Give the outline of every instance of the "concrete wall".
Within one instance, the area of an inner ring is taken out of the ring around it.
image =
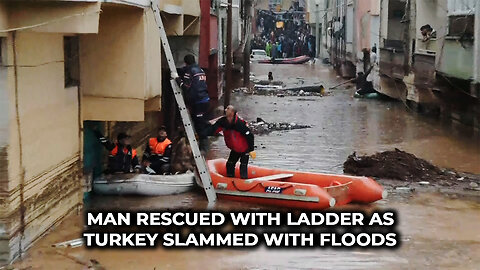
[[[383,40],[387,38],[388,28],[388,18],[389,0],[381,0],[380,15],[380,40],[382,44],[380,44],[380,47],[384,47]]]
[[[367,0],[363,1],[356,1],[355,19],[356,33],[356,48],[357,62],[360,62],[363,57],[362,49],[370,49],[376,45],[377,49],[379,47],[380,39],[380,18],[379,14],[380,10],[379,6],[380,2],[379,0]],[[357,63],[357,68],[364,65]]]
[[[293,2],[293,0],[282,0],[281,3],[281,9],[284,10],[288,10],[291,6]]]
[[[257,10],[268,10],[269,8],[269,0],[257,0],[259,1],[254,1],[254,8]]]
[[[433,0],[429,1],[416,1],[416,8],[417,12],[416,23],[416,27],[415,36],[419,39],[423,38],[420,31],[420,27],[424,25],[429,24],[437,31],[441,31],[446,29],[448,24],[447,11],[445,8],[447,5],[447,0]]]
[[[160,10],[162,11],[162,15],[167,34],[172,36],[185,35],[199,34],[200,27],[198,18],[201,12],[200,7],[200,1],[198,0],[193,1],[189,0],[164,0],[159,3]]]
[[[144,20],[145,44],[145,59],[146,63],[145,80],[145,88],[144,99],[147,100],[145,104],[145,110],[150,111],[157,111],[161,109],[162,80],[161,63],[162,54],[161,49],[161,43],[158,31],[158,28],[155,22],[153,12],[149,9],[145,11]]]
[[[180,37],[170,37],[169,39],[170,45],[172,49],[172,53],[174,57],[176,66],[178,67],[182,67],[185,65],[183,60],[185,55],[190,54],[194,55],[197,62],[199,58],[199,45],[200,40],[199,36],[184,36]]]
[[[19,2],[7,4],[0,3],[0,29],[4,30],[14,26],[24,26],[28,23],[36,23],[40,20],[69,16],[64,23],[54,22],[49,26],[0,35],[2,43],[2,65],[0,69],[0,265],[16,257],[49,228],[81,204],[81,153],[83,133],[79,129],[84,120],[122,121],[109,124],[108,134],[115,136],[121,130],[133,134],[136,146],[141,146],[162,122],[161,108],[161,43],[151,10],[103,3],[100,21],[98,15],[100,3],[56,3],[52,2],[32,3],[25,7]],[[64,35],[79,35],[80,86],[65,88],[64,67]],[[146,113],[148,109],[155,111]]]
[[[355,8],[353,3],[349,3],[347,6],[346,12],[345,17],[346,15],[346,20],[345,24],[346,29],[345,33],[346,49],[347,59],[353,62],[357,61],[356,60],[356,56],[355,53],[357,45],[356,37],[354,32],[356,23],[355,22],[355,12],[354,10]]]
[[[398,16],[397,12],[402,11],[404,11],[405,5],[405,3],[400,1],[401,0],[391,0],[389,1],[388,10],[388,29],[387,38],[393,40],[403,40],[403,34],[405,30],[405,24],[401,22],[401,16]]]
[[[240,44],[242,37],[242,33],[241,29],[242,25],[242,20],[240,16],[240,10],[241,12],[240,5],[240,0],[233,0],[232,3],[233,3],[232,16],[232,42],[233,50],[235,51],[236,49]]]
[[[0,266],[3,261],[7,261],[10,255],[9,250],[8,225],[6,221],[6,217],[8,212],[8,156],[9,124],[10,111],[9,104],[9,99],[8,82],[7,78],[8,74],[8,69],[2,65],[0,68]],[[6,64],[6,42],[5,38],[0,39],[2,47],[0,48],[2,51],[2,64]],[[0,4],[0,24],[2,24],[2,18],[5,14],[1,8]]]
[[[438,64],[438,70],[452,77],[468,80],[473,79],[473,54],[473,46],[472,42],[467,46],[463,47],[461,43],[456,40],[446,40],[442,47],[442,52]]]
[[[6,233],[1,236],[3,240],[0,249],[4,252],[0,260],[4,262],[18,256],[19,248],[25,249],[51,226],[80,203],[79,158],[79,129],[78,94],[77,88],[64,88],[64,77],[63,34],[20,32],[15,36],[9,35],[8,44],[9,48],[7,84],[9,110],[8,119],[8,194],[0,217]],[[16,71],[14,67],[14,55],[16,55]]]
[[[30,2],[26,5],[21,2],[14,2],[8,3],[9,11],[9,28],[23,27],[39,24],[42,24],[37,27],[31,28],[29,31],[59,33],[96,33],[98,30],[98,19],[100,12],[100,2],[96,3],[62,2],[40,2]]]
[[[370,15],[370,46],[372,47],[376,45],[377,49],[379,48],[380,44],[380,16],[376,15],[372,15],[371,17]],[[377,53],[378,55],[378,50]]]
[[[143,10],[136,8],[105,6],[100,18],[100,28],[98,34],[84,35],[80,36],[80,78],[82,98],[82,120],[117,121],[142,121],[144,117],[144,104],[146,84],[146,62],[154,60],[144,58],[146,54],[145,37]]]
[[[417,13],[414,36],[416,37],[417,41],[416,52],[424,52],[427,50],[431,52],[436,52],[439,48],[441,43],[443,43],[443,40],[447,33],[448,29],[448,23],[447,10],[444,9],[447,5],[447,0],[434,0],[432,1],[416,1],[416,11]],[[437,32],[437,38],[433,38],[426,42],[422,41],[422,36],[420,31],[420,27],[427,24],[431,25]]]
[[[8,103],[7,80],[7,68],[3,66],[7,61],[7,42],[6,38],[7,34],[0,34],[0,49],[2,53],[2,59],[0,59],[0,79],[0,193],[4,192],[6,188],[8,178],[6,174],[8,169],[7,164],[6,148],[8,143]],[[8,28],[7,11],[5,6],[2,2],[0,5],[0,29],[4,29]]]
[[[308,23],[314,25],[316,22],[316,16],[317,10],[316,1],[314,0],[308,0],[307,5]],[[325,11],[325,5],[326,1],[322,1],[319,3],[318,10],[319,15],[320,13],[319,19],[321,24],[323,20],[323,17],[322,17]]]
[[[0,3],[0,29],[7,29],[8,27],[8,17],[7,8],[5,3]],[[0,33],[0,36],[7,36],[7,33]]]
[[[197,17],[200,16],[201,11],[200,8],[200,0],[190,1],[192,0],[184,0],[182,1],[183,13],[185,15],[193,16]]]
[[[370,0],[364,1],[357,1],[356,12],[356,29],[357,51],[361,51],[364,48],[371,48],[370,39],[371,35],[373,35],[371,28],[371,13],[370,15],[371,5]]]

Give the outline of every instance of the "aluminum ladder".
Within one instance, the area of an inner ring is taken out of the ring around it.
[[[198,172],[208,200],[208,207],[211,208],[214,204],[216,200],[216,195],[206,163],[204,158],[201,154],[197,140],[195,136],[194,128],[184,101],[181,88],[174,79],[177,75],[174,59],[170,48],[158,5],[158,0],[151,0],[151,7],[153,11],[156,23],[158,27],[162,45],[170,71],[172,72],[172,77],[170,81],[176,101],[178,105],[183,124],[191,147]]]

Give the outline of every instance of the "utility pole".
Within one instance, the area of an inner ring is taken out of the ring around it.
[[[251,30],[250,32],[252,22],[251,21],[251,9],[252,1],[250,0],[244,0],[244,20],[245,42],[243,58],[243,86],[245,87],[249,87],[250,79],[250,60],[251,40]]]
[[[227,49],[226,56],[226,66],[225,70],[226,74],[225,79],[226,77],[225,83],[225,87],[224,108],[226,108],[230,103],[230,98],[232,90],[232,69],[233,61],[232,56],[233,58],[232,51],[232,0],[228,0],[227,15],[227,42],[226,51]]]
[[[320,23],[319,24],[320,19],[319,5],[319,0],[316,0],[315,3],[316,3],[315,22],[315,27],[316,47],[315,54],[316,58],[319,58],[320,44]]]

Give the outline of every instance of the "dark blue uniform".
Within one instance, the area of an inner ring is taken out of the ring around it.
[[[196,104],[205,103],[209,102],[210,98],[209,98],[206,80],[206,76],[204,72],[198,65],[194,64],[184,68],[184,75],[180,84],[180,85],[184,91],[188,104],[193,107],[195,103]]]
[[[204,151],[208,150],[207,134],[209,125],[206,115],[208,111],[210,98],[209,98],[205,73],[197,64],[193,64],[184,68],[184,74],[181,80],[180,85],[184,91],[187,103],[191,110],[191,114],[194,126],[200,139],[200,149]]]

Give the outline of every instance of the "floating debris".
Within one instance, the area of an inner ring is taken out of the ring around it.
[[[415,191],[415,189],[410,187],[396,187],[395,190],[401,192],[411,192]]]
[[[249,127],[255,135],[256,134],[267,134],[273,131],[278,131],[289,130],[300,129],[311,128],[311,126],[307,125],[302,125],[294,123],[278,122],[280,123],[269,123],[265,121],[261,118],[257,118],[257,120],[249,123]]]
[[[278,85],[255,85],[253,91],[247,93],[256,95],[277,96],[325,96],[326,94],[325,88],[321,85],[312,85],[297,87],[285,87]]]
[[[67,241],[54,244],[51,246],[58,248],[64,248],[69,247],[74,248],[79,247],[83,245],[83,239],[81,238],[77,238],[79,239],[75,239]]]

